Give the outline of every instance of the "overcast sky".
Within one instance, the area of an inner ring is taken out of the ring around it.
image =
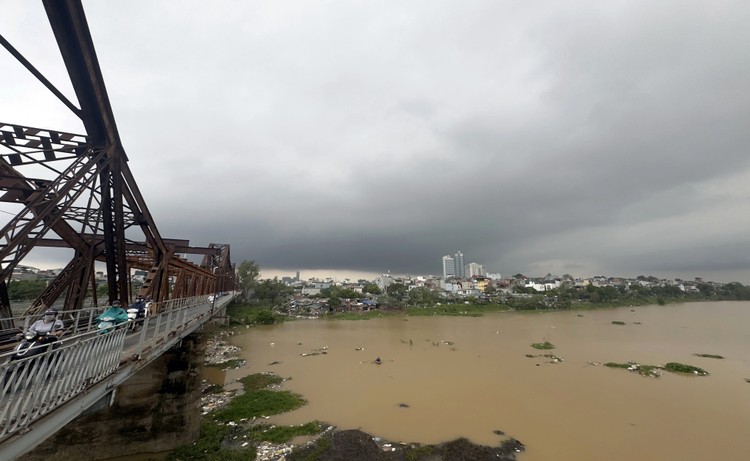
[[[198,2],[112,0],[83,2],[129,165],[164,237],[189,239],[193,246],[230,242],[233,260],[255,259],[267,275],[302,273],[302,277],[347,272],[441,274],[441,256],[462,250],[466,262],[478,262],[497,273],[696,277],[750,284],[750,1],[436,1],[222,1]],[[0,121],[82,133],[82,125],[5,51],[0,49]],[[68,96],[75,99],[41,2],[3,0],[0,32]]]

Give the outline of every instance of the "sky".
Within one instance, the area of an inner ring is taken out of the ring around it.
[[[441,257],[458,251],[495,273],[681,277],[750,283],[750,46],[750,2],[744,1],[462,1],[176,1],[112,0],[83,2],[129,166],[163,237],[188,239],[195,246],[229,242],[233,261],[255,260],[265,275],[312,275],[442,274]],[[4,50],[0,49],[0,121],[83,133],[82,124]],[[74,96],[41,2],[3,0],[0,32],[72,100]]]

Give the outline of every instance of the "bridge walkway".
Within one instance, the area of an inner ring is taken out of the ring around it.
[[[176,345],[185,337],[195,331],[217,314],[223,313],[237,292],[211,300],[206,296],[170,300],[160,304],[137,331],[122,327],[103,334],[95,329],[94,319],[103,309],[95,308],[66,313],[66,334],[55,349],[36,356],[18,360],[11,360],[12,350],[0,354],[0,377],[3,381],[0,393],[0,451],[5,459],[12,460],[27,452],[107,396],[112,401],[116,388],[163,353]],[[7,326],[10,321],[28,326],[32,319],[4,319]]]

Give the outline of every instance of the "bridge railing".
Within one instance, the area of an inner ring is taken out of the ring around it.
[[[133,334],[128,334],[131,330],[122,326],[103,334],[95,329],[95,318],[103,309],[85,309],[65,313],[70,321],[72,334],[66,333],[56,348],[33,357],[15,360],[13,350],[0,354],[0,376],[3,381],[0,393],[0,442],[12,434],[22,431],[35,421],[117,371],[126,363],[136,363],[131,372],[136,371],[146,365],[149,361],[174,345],[186,334],[212,314],[214,303],[208,302],[207,295],[164,302],[159,307],[159,312],[143,319],[141,329]],[[30,320],[18,323],[28,327]]]
[[[92,331],[65,340],[60,346],[42,354],[18,360],[10,360],[1,367],[3,383],[0,393],[0,440],[11,434],[19,431],[85,390],[89,386],[106,378],[118,368],[125,340],[126,330],[121,328],[104,334]]]
[[[162,345],[170,336],[174,336],[178,331],[183,330],[197,319],[209,315],[213,306],[208,301],[206,296],[177,299],[159,303],[155,306],[156,312],[143,319],[138,343],[135,348],[134,355],[138,357],[145,353],[150,352],[156,347]]]
[[[59,319],[63,321],[65,330],[65,336],[75,335],[92,329],[96,323],[95,318],[109,306],[94,306],[75,310],[59,310],[60,314]],[[17,316],[0,319],[0,353],[10,345],[16,343],[18,334],[28,330],[31,323],[43,316]],[[195,297],[175,299],[151,304],[150,311],[151,315],[171,311],[202,302],[207,302],[208,295],[201,295]]]

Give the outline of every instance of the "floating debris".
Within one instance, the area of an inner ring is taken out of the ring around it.
[[[724,357],[720,355],[715,354],[711,354],[699,353],[693,355],[706,358],[723,359],[724,359]]]
[[[549,359],[546,363],[552,363],[554,364],[559,363],[563,363],[565,360],[561,357],[557,356],[553,354],[540,354],[536,355],[532,354],[526,354],[525,356],[529,358],[534,358],[541,357]]]

